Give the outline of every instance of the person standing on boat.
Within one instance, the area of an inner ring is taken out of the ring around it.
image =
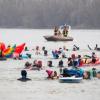
[[[58,27],[56,25],[54,28],[54,36],[61,36],[62,35]]]
[[[63,36],[66,37],[68,36],[68,28],[65,24],[63,31]]]

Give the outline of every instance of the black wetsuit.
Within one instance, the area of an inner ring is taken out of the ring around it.
[[[26,78],[22,78],[24,77],[17,79],[18,80],[23,82],[30,81],[32,79]]]

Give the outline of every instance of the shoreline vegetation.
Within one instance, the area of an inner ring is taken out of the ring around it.
[[[29,30],[33,29],[36,30],[34,29],[39,30],[37,29],[45,30],[50,29],[51,30],[55,27],[47,28],[49,27],[45,28],[47,27],[41,28],[42,27],[38,28],[31,27],[33,28],[25,27],[0,27],[0,29],[16,29]],[[75,28],[73,26],[71,30],[100,30],[100,28]]]
[[[52,28],[52,26],[56,24],[58,26],[62,25],[63,24],[68,24],[72,26],[74,28],[79,29],[81,28],[86,29],[84,28],[91,29],[96,29],[96,28],[100,29],[100,22],[99,18],[100,12],[99,10],[100,0],[79,0],[81,1],[77,0],[61,0],[28,0],[30,1],[23,0],[19,1],[21,0],[6,1],[8,0],[0,0],[0,26],[3,27],[12,27],[18,28],[16,27],[33,28]]]

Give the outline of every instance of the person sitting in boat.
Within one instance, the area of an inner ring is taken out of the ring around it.
[[[54,28],[54,36],[62,36],[62,35],[58,27],[56,25]]]
[[[66,37],[68,36],[68,27],[66,26],[64,26],[63,32],[63,36]]]

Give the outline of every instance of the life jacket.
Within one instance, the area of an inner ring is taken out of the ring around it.
[[[65,29],[63,32],[64,37],[67,37],[68,33],[67,29],[66,31]]]
[[[58,35],[58,30],[54,30],[54,35]]]

